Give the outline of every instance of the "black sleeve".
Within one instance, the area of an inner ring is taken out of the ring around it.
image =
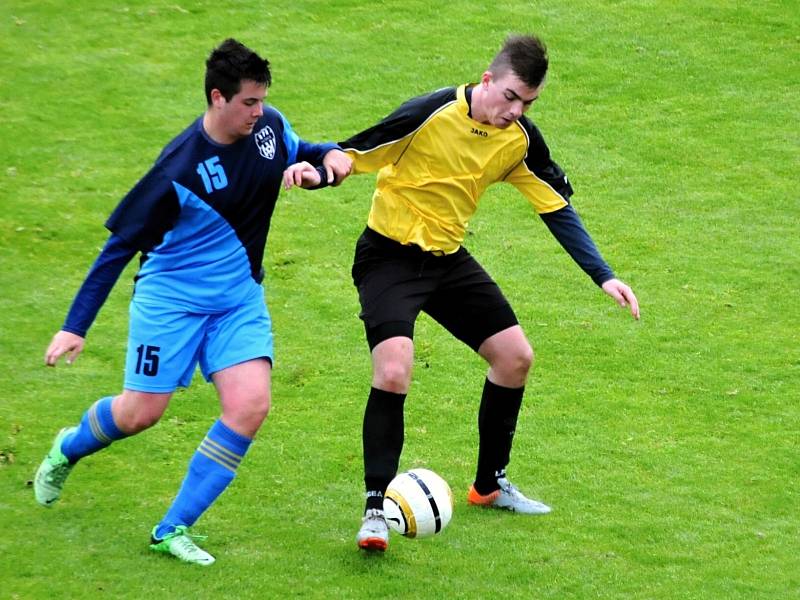
[[[529,145],[528,152],[524,160],[526,167],[535,174],[538,178],[543,180],[567,201],[573,195],[573,189],[564,171],[557,163],[552,160],[549,149],[540,131],[527,117],[523,116],[519,121],[529,138]]]
[[[602,257],[579,217],[571,205],[567,205],[563,208],[549,213],[544,213],[540,216],[554,236],[573,259],[592,279],[599,286],[614,277],[614,273]]]
[[[329,185],[327,177],[327,171],[324,165],[320,165],[315,168],[320,177],[320,184],[306,189],[311,190],[316,190],[324,188]]]
[[[366,152],[385,144],[402,138],[418,129],[430,116],[440,108],[456,99],[456,87],[448,87],[408,100],[393,112],[384,118],[380,122],[340,143],[341,148],[345,150],[351,149]]]

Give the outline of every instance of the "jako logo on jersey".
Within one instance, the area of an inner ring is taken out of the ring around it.
[[[473,127],[472,129],[471,127],[471,133],[485,138],[489,136],[487,132]]]
[[[267,159],[271,159],[275,157],[276,143],[276,139],[273,131],[268,125],[255,134],[255,139],[260,155]]]

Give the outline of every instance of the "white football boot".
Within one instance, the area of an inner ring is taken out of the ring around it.
[[[372,551],[385,551],[388,545],[389,533],[389,529],[382,509],[370,509],[365,512],[361,526],[356,537],[359,548]]]
[[[486,495],[481,495],[475,490],[474,485],[469,489],[468,498],[468,504],[484,506],[506,510],[523,514],[538,515],[550,513],[552,509],[547,505],[532,499],[525,497],[505,476],[497,479],[500,489]]]

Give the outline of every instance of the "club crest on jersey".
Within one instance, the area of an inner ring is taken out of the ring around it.
[[[255,134],[255,141],[261,156],[267,159],[271,159],[275,157],[276,143],[276,137],[271,127],[266,126]]]

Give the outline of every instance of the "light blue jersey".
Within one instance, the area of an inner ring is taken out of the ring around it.
[[[244,361],[262,357],[272,360],[273,346],[270,317],[264,301],[262,260],[271,219],[281,186],[283,170],[298,160],[321,166],[324,155],[336,144],[312,144],[299,138],[279,111],[267,106],[251,134],[229,145],[221,145],[210,139],[203,129],[201,116],[167,146],[151,169],[122,200],[106,223],[112,234],[75,299],[62,329],[84,336],[125,265],[139,251],[142,255],[132,300],[125,387],[139,391],[167,392],[188,384],[198,363],[207,380],[214,372]]]

